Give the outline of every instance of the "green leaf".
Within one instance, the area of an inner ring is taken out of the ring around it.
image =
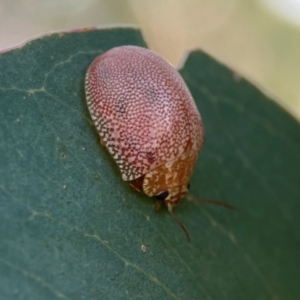
[[[190,232],[192,242],[188,243],[184,234],[165,209],[158,213],[153,212],[154,201],[142,194],[135,192],[123,181],[115,164],[105,149],[101,146],[87,109],[84,93],[84,76],[89,65],[96,56],[113,47],[128,44],[145,46],[142,36],[137,29],[119,28],[68,33],[54,34],[31,41],[22,47],[0,54],[0,299],[241,299],[297,299],[299,295],[298,281],[300,242],[299,218],[300,206],[300,125],[290,115],[255,87],[201,51],[195,51],[190,54],[181,73],[190,88],[203,118],[206,131],[206,142],[191,181],[191,194],[197,198],[207,198],[227,201],[237,207],[236,213],[220,207],[184,201],[174,211]]]

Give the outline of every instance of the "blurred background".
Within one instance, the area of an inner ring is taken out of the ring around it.
[[[200,47],[218,59],[226,63],[239,73],[282,99],[289,111],[300,119],[300,0],[84,0],[0,0],[0,49],[13,46],[35,35],[51,31],[110,24],[135,24],[141,27],[149,46],[176,66],[186,49]]]

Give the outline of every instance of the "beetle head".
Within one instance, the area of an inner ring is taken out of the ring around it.
[[[159,192],[156,196],[157,199],[161,201],[167,206],[169,211],[173,209],[172,208],[176,206],[180,203],[182,198],[185,196],[188,191],[188,184],[183,184],[183,185],[169,188]]]

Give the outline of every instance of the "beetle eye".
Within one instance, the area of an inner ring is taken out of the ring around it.
[[[169,194],[167,190],[160,192],[157,196],[156,194],[156,198],[161,201],[163,201],[167,198]]]

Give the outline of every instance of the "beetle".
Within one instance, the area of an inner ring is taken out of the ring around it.
[[[204,131],[202,119],[190,92],[180,75],[167,61],[151,50],[135,46],[120,46],[112,49],[100,55],[93,61],[86,74],[85,87],[87,105],[92,119],[100,137],[101,144],[105,146],[119,167],[123,181],[130,181],[133,188],[159,200],[166,205],[169,211],[183,229],[189,240],[189,236],[183,225],[173,213],[173,207],[179,204],[181,200],[188,192],[189,180],[204,141]]]

